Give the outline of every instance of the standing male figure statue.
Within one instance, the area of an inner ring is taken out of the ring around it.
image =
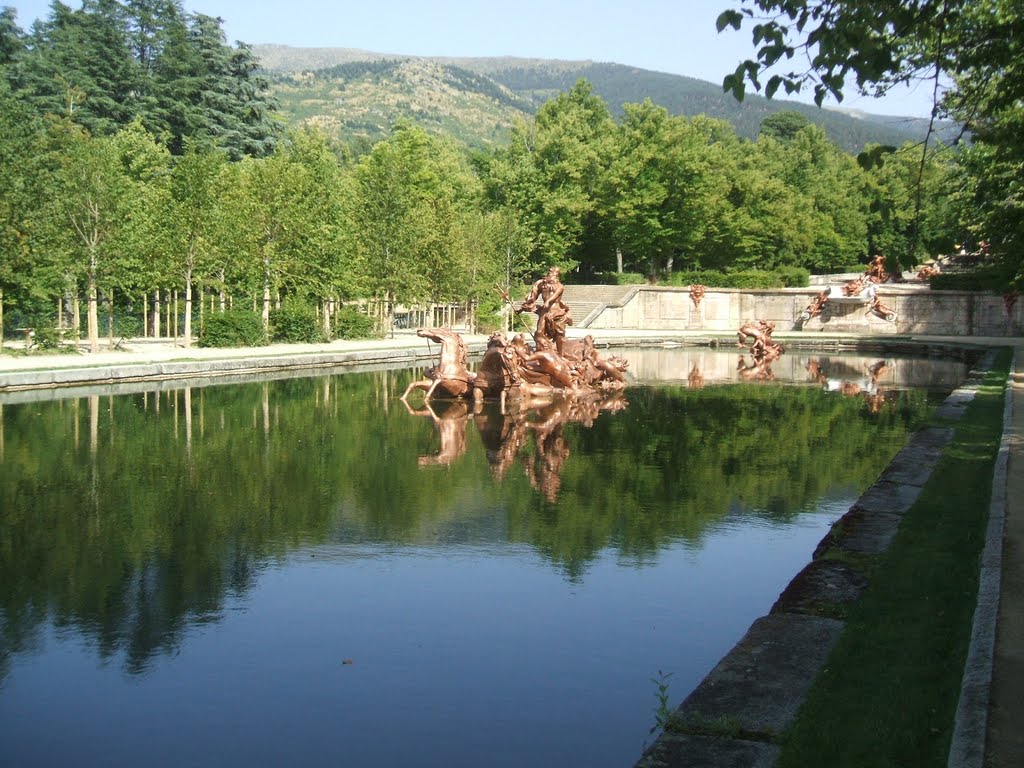
[[[556,266],[552,266],[544,277],[537,280],[518,311],[531,311],[537,313],[537,326],[535,338],[544,337],[552,342],[560,355],[567,326],[573,324],[568,307],[562,300],[564,287],[560,279],[560,269]]]

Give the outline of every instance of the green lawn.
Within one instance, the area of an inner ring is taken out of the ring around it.
[[[824,672],[818,677],[792,728],[782,738],[783,751],[777,768],[841,767],[855,768],[945,766],[949,747],[977,593],[980,554],[984,543],[994,464],[1001,436],[1004,395],[1010,361],[1010,350],[1002,350],[964,416],[916,504],[908,512],[888,553],[861,565],[870,571],[871,583],[862,599],[849,610],[846,626]]]

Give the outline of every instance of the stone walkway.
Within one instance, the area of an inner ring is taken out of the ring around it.
[[[903,337],[883,340],[933,345],[968,344],[984,347],[1012,345],[1017,349],[1008,396],[1003,468],[995,476],[993,517],[1004,514],[1003,524],[990,528],[990,547],[998,551],[995,579],[983,579],[974,637],[949,768],[1017,768],[1024,763],[1024,627],[1024,338]],[[822,573],[813,563],[793,581],[805,580],[800,589],[787,590],[769,615],[755,622],[748,634],[691,695],[702,715],[718,713],[741,738],[693,735],[645,756],[643,766],[772,766],[776,748],[758,738],[763,732],[778,733],[795,711],[792,696],[806,691],[838,633],[839,622],[801,614],[800,601],[807,590],[823,590],[838,600],[853,599],[864,587],[841,571]],[[43,355],[0,354],[0,393],[102,383],[147,382],[206,375],[246,375],[289,368],[325,368],[368,363],[401,363],[435,358],[438,349],[408,330],[386,339],[240,349],[188,349],[163,341],[136,339],[124,341],[121,349],[96,353]],[[918,467],[934,458],[948,436],[927,429],[903,450],[884,475],[867,493],[836,546],[875,547],[891,539],[900,511],[923,482]],[[713,333],[609,331],[589,330],[601,344],[708,343]],[[712,706],[710,692],[740,681],[746,683],[772,666],[777,676],[757,693],[743,693],[748,720],[737,719],[724,704],[729,694]],[[776,333],[776,339],[798,343],[836,345],[856,342],[857,337],[814,333]],[[465,335],[471,351],[483,350],[487,337]],[[963,407],[955,393],[947,407]],[[718,334],[732,344],[734,335]],[[993,607],[987,612],[982,605],[987,599]]]

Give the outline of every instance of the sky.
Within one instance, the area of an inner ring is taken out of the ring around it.
[[[503,56],[608,62],[697,78],[719,84],[741,61],[754,56],[749,27],[716,33],[715,21],[723,10],[740,7],[740,0],[516,0],[510,3],[487,0],[389,0],[385,3],[316,0],[184,0],[185,9],[221,18],[229,42],[272,43],[303,47],[343,47],[399,55],[463,57]],[[841,106],[879,114],[926,117],[931,109],[930,92],[924,87],[874,99],[848,93]],[[48,17],[50,0],[0,0],[16,9],[18,25],[27,30],[35,19]],[[80,0],[64,0],[66,6],[80,7]],[[811,103],[811,92],[795,98]]]

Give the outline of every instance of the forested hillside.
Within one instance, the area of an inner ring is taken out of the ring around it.
[[[272,90],[285,114],[320,124],[337,133],[357,134],[370,139],[384,135],[393,121],[407,116],[455,136],[471,147],[485,147],[506,141],[515,118],[532,115],[541,105],[585,78],[619,119],[626,103],[639,103],[647,99],[678,115],[702,115],[728,120],[741,137],[756,138],[763,118],[782,111],[796,111],[823,129],[834,142],[848,151],[859,152],[868,144],[899,145],[907,141],[921,141],[927,129],[926,120],[846,113],[782,99],[770,100],[752,94],[740,103],[718,85],[691,78],[611,63],[503,58],[421,58],[379,54],[347,49],[309,49],[259,45],[253,48],[271,78]],[[946,124],[945,129],[952,136],[953,124]]]

